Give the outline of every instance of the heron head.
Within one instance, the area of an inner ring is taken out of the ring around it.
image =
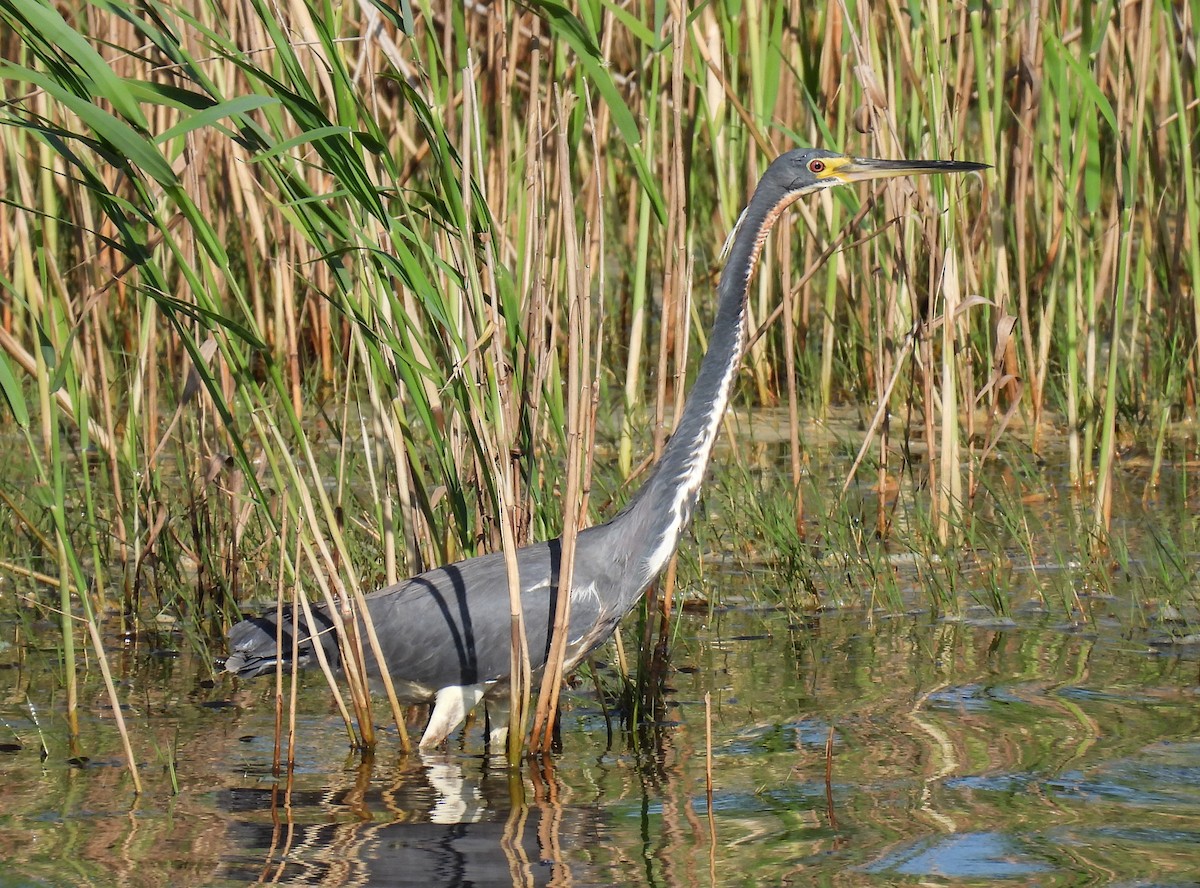
[[[987,168],[986,164],[961,161],[923,160],[890,160],[853,157],[822,149],[798,148],[783,154],[773,162],[767,174],[784,193],[796,196],[827,188],[859,181],[901,176],[974,171]]]

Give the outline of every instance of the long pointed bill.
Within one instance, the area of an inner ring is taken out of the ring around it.
[[[835,166],[831,174],[845,182],[852,182],[911,175],[922,175],[976,171],[989,168],[987,164],[965,161],[921,160],[895,160],[847,157],[844,163]]]

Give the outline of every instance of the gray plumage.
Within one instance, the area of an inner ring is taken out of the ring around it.
[[[674,431],[650,477],[617,515],[606,523],[579,532],[570,607],[568,670],[608,637],[667,563],[692,516],[720,422],[732,392],[746,339],[745,308],[748,285],[768,230],[789,203],[806,193],[851,181],[896,175],[981,169],[983,165],[940,161],[883,161],[851,158],[818,149],[798,149],[780,156],[766,171],[736,228],[718,288],[718,305],[707,352]],[[494,553],[436,568],[365,597],[390,675],[404,703],[436,702],[421,746],[439,744],[485,693],[498,715],[492,720],[505,727],[511,632],[507,570],[503,553]],[[560,569],[561,542],[557,539],[525,547],[516,552],[531,662],[535,671],[545,665]],[[226,670],[247,677],[274,670],[277,659],[275,614],[243,621],[232,628]],[[332,662],[338,662],[337,642],[323,607],[313,606],[320,641]],[[312,660],[311,634],[305,623],[300,630],[302,665]],[[284,659],[291,655],[290,610],[285,620]],[[369,671],[378,671],[368,644],[364,642]]]

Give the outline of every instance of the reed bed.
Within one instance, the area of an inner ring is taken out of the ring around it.
[[[1195,419],[1200,305],[1200,220],[1194,140],[1199,81],[1193,4],[1158,2],[1032,4],[668,3],[387,4],[86,2],[0,1],[0,377],[3,472],[4,608],[53,607],[61,614],[68,688],[77,667],[75,618],[132,633],[156,620],[204,646],[238,614],[300,589],[344,617],[363,593],[429,566],[574,530],[611,513],[665,439],[704,346],[721,243],[769,160],[799,143],[873,156],[964,158],[994,165],[985,176],[832,192],[798,205],[768,245],[751,300],[752,339],[738,405],[788,407],[788,506],[763,508],[761,534],[845,542],[837,497],[815,497],[802,419],[858,403],[865,418],[854,472],[885,500],[870,532],[912,551],[952,558],[977,542],[973,519],[987,461],[1038,452],[1065,434],[1069,476],[1090,515],[1079,533],[1094,555],[1111,545],[1113,482],[1123,450],[1138,443],[1161,461],[1188,456],[1175,430]],[[374,638],[347,638],[348,725],[355,742],[371,745],[374,720],[358,656]],[[643,642],[669,634],[674,567],[652,599]],[[514,611],[514,703],[529,699],[521,615]],[[550,669],[536,730],[545,749],[559,676]],[[937,581],[930,599],[954,607]]]

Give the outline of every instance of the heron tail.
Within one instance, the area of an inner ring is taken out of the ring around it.
[[[293,650],[293,616],[291,608],[285,608],[283,614],[281,635],[275,613],[246,619],[232,627],[229,633],[229,655],[225,661],[225,671],[244,678],[254,677],[274,670],[278,664],[290,670]],[[338,664],[338,651],[333,622],[322,609],[312,608],[313,621],[317,626],[316,635],[332,665]],[[315,659],[313,634],[304,613],[297,613],[295,623],[299,642],[295,645],[297,666],[302,669]]]

